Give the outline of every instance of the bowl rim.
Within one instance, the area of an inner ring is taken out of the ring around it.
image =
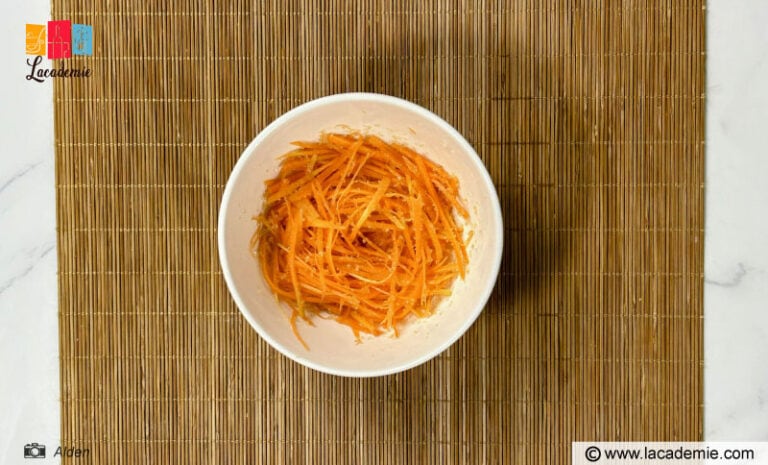
[[[484,309],[496,284],[503,255],[504,229],[498,193],[485,165],[469,142],[450,124],[442,118],[429,110],[415,103],[396,97],[383,94],[360,92],[351,92],[325,96],[300,104],[278,117],[265,127],[242,151],[227,180],[218,212],[217,233],[218,256],[228,291],[241,313],[252,327],[269,345],[288,358],[302,365],[320,372],[338,376],[360,378],[378,377],[399,373],[420,365],[434,358],[451,346],[472,326]],[[324,105],[341,102],[361,100],[394,105],[415,113],[437,125],[452,137],[467,154],[486,185],[495,195],[491,195],[495,230],[493,249],[497,251],[492,267],[493,280],[489,279],[484,288],[478,292],[479,298],[475,307],[460,328],[438,345],[421,356],[396,366],[382,369],[341,369],[314,362],[280,344],[245,310],[247,306],[235,287],[234,280],[225,251],[226,242],[225,233],[226,215],[234,188],[235,180],[239,178],[247,162],[262,142],[286,122],[307,111]]]

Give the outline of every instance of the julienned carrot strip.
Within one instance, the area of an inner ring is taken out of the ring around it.
[[[380,200],[383,196],[389,186],[390,182],[389,178],[385,178],[380,181],[378,186],[364,210],[357,220],[352,230],[351,237],[354,241],[359,231],[375,208],[377,207]]]
[[[290,322],[293,333],[306,346],[296,326],[299,318],[311,324],[310,315],[327,315],[350,327],[358,341],[360,333],[381,334],[389,330],[398,335],[398,326],[411,316],[426,316],[432,313],[439,299],[450,295],[450,288],[457,277],[464,277],[467,259],[463,228],[456,222],[457,215],[468,220],[468,214],[459,197],[459,182],[440,166],[405,146],[388,143],[377,137],[352,134],[326,134],[317,142],[295,142],[297,148],[283,155],[279,174],[266,183],[265,206],[258,220],[259,226],[251,241],[251,251],[259,261],[266,281],[279,300],[285,301],[293,310]]]
[[[300,232],[303,227],[303,210],[298,208],[298,220],[291,216],[291,207],[288,210],[288,220],[290,227],[288,231],[288,254],[286,260],[289,269],[291,285],[295,293],[296,305],[295,309],[303,318],[304,314],[303,301],[301,294],[301,289],[299,285],[298,276],[296,270],[296,249],[299,243],[298,238]]]

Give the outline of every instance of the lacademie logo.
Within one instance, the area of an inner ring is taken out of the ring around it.
[[[67,59],[73,56],[93,56],[93,29],[91,25],[79,24],[72,24],[70,20],[58,20],[56,21],[48,21],[47,25],[35,24],[26,24],[26,54],[36,56],[25,61],[30,69],[26,79],[30,81],[43,82],[47,77],[60,78],[71,78],[90,77],[92,71],[86,66],[79,69],[72,69],[64,68],[63,62],[59,68],[44,69],[40,67],[44,56],[51,60]]]

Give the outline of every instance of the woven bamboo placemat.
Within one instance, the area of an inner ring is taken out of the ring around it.
[[[668,1],[346,2],[247,2],[243,1],[115,2],[53,0],[52,18],[94,25],[94,56],[68,59],[69,64],[85,63],[93,70],[90,79],[55,79],[55,100],[63,442],[90,446],[91,454],[83,463],[567,463],[572,440],[700,440],[702,436],[702,338],[704,119],[704,2]],[[216,249],[216,219],[225,180],[244,146],[270,121],[300,103],[320,96],[346,91],[381,92],[415,101],[442,116],[467,137],[485,162],[500,194],[505,220],[505,251],[499,282],[485,311],[467,335],[437,359],[404,374],[374,379],[345,379],[316,373],[285,359],[259,338],[237,311],[222,280]]]

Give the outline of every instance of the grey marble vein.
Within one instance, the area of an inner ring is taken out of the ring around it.
[[[717,286],[730,288],[738,286],[742,281],[744,277],[748,274],[748,269],[740,262],[737,264],[738,268],[730,280],[724,281],[709,279],[705,279],[705,283],[710,284]]]
[[[0,296],[16,282],[29,274],[40,262],[44,258],[55,249],[55,244],[52,244],[43,249],[41,253],[37,255],[31,263],[19,273],[11,277],[0,285]]]
[[[11,185],[15,182],[34,169],[42,164],[42,162],[36,162],[38,163],[29,164],[19,171],[15,173],[3,183],[0,187],[0,194]]]

